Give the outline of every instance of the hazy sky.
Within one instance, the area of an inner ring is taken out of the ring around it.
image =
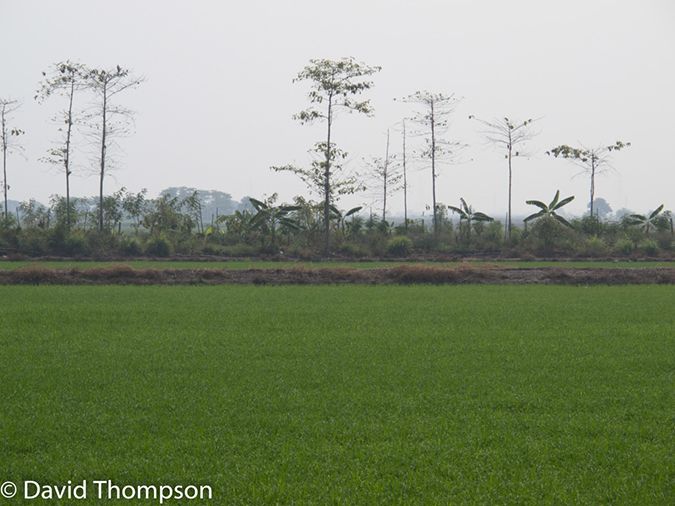
[[[589,200],[589,180],[564,161],[549,158],[544,152],[560,144],[599,146],[629,140],[633,146],[612,156],[616,172],[596,180],[596,197],[606,198],[615,211],[623,206],[642,213],[662,204],[675,211],[675,165],[672,154],[675,131],[675,5],[672,0],[465,0],[344,0],[338,3],[315,0],[184,1],[172,0],[2,0],[0,97],[23,99],[23,107],[14,114],[13,125],[24,130],[25,159],[15,155],[9,158],[10,199],[25,200],[32,196],[46,203],[52,193],[65,193],[64,174],[37,161],[59,136],[48,118],[67,104],[57,96],[40,106],[33,98],[42,71],[54,63],[68,59],[102,69],[120,65],[148,78],[141,86],[120,96],[120,103],[136,110],[136,135],[119,141],[125,152],[119,170],[106,182],[107,194],[123,186],[134,192],[146,187],[152,197],[168,186],[184,186],[225,191],[237,199],[276,192],[289,203],[294,195],[312,196],[293,174],[271,172],[271,165],[309,165],[308,149],[325,137],[325,124],[301,125],[290,117],[307,106],[308,84],[291,82],[310,59],[352,57],[383,70],[373,78],[375,86],[365,94],[375,108],[375,116],[342,115],[334,122],[334,141],[351,155],[350,167],[358,170],[367,156],[384,156],[387,131],[413,112],[411,105],[392,100],[422,90],[464,97],[454,113],[447,139],[467,142],[462,164],[445,166],[438,181],[438,201],[456,206],[462,196],[477,209],[503,218],[507,203],[507,165],[503,155],[482,144],[469,114],[489,120],[506,116],[512,119],[541,118],[536,127],[541,133],[530,142],[534,157],[514,159],[514,215],[530,213],[525,199],[550,200],[558,188],[563,196],[577,195],[569,209],[581,215]],[[85,145],[81,144],[75,155],[78,176],[72,180],[72,195],[91,196],[98,192]],[[410,209],[420,213],[431,200],[431,177],[426,165],[419,163],[411,178]],[[365,195],[340,200],[341,208],[368,202]],[[392,152],[401,151],[401,134],[392,131]],[[403,210],[401,193],[389,200],[394,212]],[[409,149],[420,139],[408,139]]]

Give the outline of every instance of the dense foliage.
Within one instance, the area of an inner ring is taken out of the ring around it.
[[[19,204],[15,213],[0,221],[0,254],[32,257],[50,255],[73,257],[156,257],[209,255],[223,257],[282,257],[308,259],[323,255],[324,208],[322,203],[296,197],[291,204],[278,204],[276,195],[260,200],[247,198],[239,204],[222,192],[200,192],[193,189],[173,188],[154,199],[147,199],[145,190],[135,194],[123,189],[103,199],[105,231],[97,230],[98,199],[70,199],[70,228],[67,224],[67,207],[65,198],[54,194],[48,207],[32,200]],[[505,257],[547,257],[554,256],[603,258],[608,257],[672,257],[675,249],[671,214],[661,207],[647,215],[626,214],[618,221],[589,216],[580,219],[562,220],[556,213],[538,212],[512,231],[510,239],[503,223],[475,211],[464,203],[463,208],[438,204],[440,232],[436,238],[431,219],[409,220],[407,224],[358,215],[359,208],[343,211],[332,205],[330,216],[330,255],[353,258],[380,257],[402,258],[414,255],[453,255],[500,254]],[[216,196],[227,214],[219,214],[213,203]],[[451,212],[460,214],[453,224]]]

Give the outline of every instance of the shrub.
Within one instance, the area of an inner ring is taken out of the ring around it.
[[[22,230],[18,237],[18,245],[21,252],[34,256],[39,256],[44,254],[48,249],[48,245],[47,234],[42,229],[36,228],[26,229]]]
[[[604,226],[597,216],[586,216],[581,219],[579,228],[584,234],[588,235],[592,235],[596,236],[602,234],[604,230]]]
[[[65,242],[65,249],[68,255],[75,256],[84,254],[89,251],[89,246],[86,238],[83,232],[79,230],[72,230],[68,236]]]
[[[86,233],[86,237],[91,251],[94,252],[106,253],[117,248],[119,236],[108,231],[88,230]]]
[[[498,221],[494,221],[487,226],[485,231],[481,238],[483,242],[483,247],[488,250],[496,250],[502,247],[504,238],[504,232],[502,223]]]
[[[18,240],[20,229],[18,230],[15,228],[3,228],[2,224],[2,220],[0,218],[0,247],[5,248],[14,248],[18,247]]]
[[[661,214],[654,218],[653,222],[655,230],[659,232],[667,232],[671,231],[671,224],[670,217],[664,213],[665,214]]]
[[[405,223],[401,223],[397,225],[394,229],[394,234],[398,236],[405,235],[409,232],[413,232],[414,230],[415,224],[413,220],[409,219],[408,220],[408,230],[406,230],[406,228]]]
[[[161,234],[157,234],[150,237],[147,243],[146,248],[146,254],[152,256],[163,257],[167,257],[171,255],[172,250],[172,246],[169,240],[165,236]]]
[[[280,250],[280,248],[275,244],[271,242],[265,241],[258,249],[258,253],[262,255],[273,255],[277,254]]]
[[[387,248],[387,252],[392,255],[401,257],[409,255],[412,249],[413,244],[411,240],[407,237],[403,236],[399,236],[394,238],[388,243]]]
[[[294,247],[292,251],[292,254],[298,258],[298,259],[307,261],[312,260],[313,256],[314,256],[311,250],[306,249],[302,249],[298,247]]]
[[[202,254],[207,255],[222,255],[223,253],[223,249],[219,246],[220,245],[207,243],[203,248],[202,250]]]
[[[673,249],[673,235],[669,232],[664,233],[659,233],[654,239],[658,244],[659,248],[662,250],[668,251]]]
[[[417,250],[422,250],[426,252],[431,251],[437,247],[437,242],[433,234],[425,232],[414,238],[414,248]]]
[[[532,234],[539,239],[543,241],[545,250],[552,250],[554,246],[559,244],[566,233],[565,226],[563,225],[554,218],[550,216],[544,216],[535,222],[532,228]]]
[[[167,237],[173,248],[173,252],[176,253],[186,255],[195,255],[201,248],[202,240],[193,234],[183,233],[174,233]]]
[[[365,255],[362,248],[355,244],[346,242],[339,246],[340,253],[348,256],[355,257],[361,257]]]
[[[627,238],[625,238],[618,242],[615,246],[615,250],[619,253],[626,256],[631,254],[633,250],[634,246],[633,242]]]
[[[223,256],[240,257],[249,257],[254,256],[255,250],[250,246],[246,244],[239,244],[232,246],[226,246],[221,249]]]
[[[593,257],[597,257],[606,255],[608,251],[608,247],[604,241],[596,236],[592,236],[587,240],[586,245],[586,254]]]
[[[69,232],[65,224],[58,224],[47,232],[49,239],[49,246],[52,251],[61,254],[70,254],[68,247]],[[36,232],[40,229],[33,228],[31,230]]]
[[[633,226],[626,228],[624,236],[635,244],[637,244],[642,241],[645,237],[644,233],[640,228]]]
[[[604,222],[603,225],[603,236],[608,237],[619,237],[624,235],[625,231],[624,227],[618,222]]]
[[[521,244],[525,240],[526,240],[529,235],[529,231],[524,229],[513,226],[511,230],[510,239],[507,238],[508,244],[511,247],[516,247]]]
[[[380,256],[386,254],[389,242],[388,237],[379,233],[368,233],[365,238],[364,244],[361,246],[362,250],[366,255],[375,256]]]
[[[136,256],[140,255],[142,251],[141,247],[139,243],[136,239],[129,238],[125,238],[121,241],[120,246],[123,254],[130,256]]]
[[[658,243],[651,239],[645,239],[640,245],[640,249],[649,256],[652,256],[657,254],[659,250]]]

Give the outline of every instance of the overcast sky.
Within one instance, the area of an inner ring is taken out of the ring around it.
[[[67,59],[102,69],[120,65],[148,78],[139,88],[119,95],[119,102],[137,111],[135,136],[119,141],[125,152],[120,169],[106,183],[106,194],[123,186],[134,192],[146,187],[151,197],[170,185],[225,191],[237,199],[279,192],[281,200],[290,202],[295,194],[318,199],[292,174],[271,172],[271,165],[309,165],[308,149],[325,137],[325,124],[299,125],[291,116],[307,106],[308,84],[291,82],[311,59],[338,59],[348,56],[383,69],[373,77],[374,87],[364,94],[375,108],[375,116],[343,115],[335,121],[333,141],[350,153],[350,167],[360,169],[365,157],[384,156],[386,131],[414,112],[411,105],[392,100],[421,90],[463,97],[452,118],[447,138],[469,144],[460,164],[443,166],[437,189],[438,201],[456,206],[462,196],[477,209],[503,219],[507,204],[507,165],[503,155],[483,144],[469,115],[489,120],[506,116],[512,119],[542,118],[535,124],[541,133],[529,144],[535,155],[514,160],[513,215],[530,213],[525,199],[550,200],[558,188],[563,196],[577,196],[568,209],[582,215],[589,200],[589,178],[570,179],[577,172],[572,165],[544,154],[559,144],[599,147],[619,140],[633,144],[611,158],[616,171],[596,180],[596,197],[605,198],[615,210],[624,207],[643,213],[662,204],[675,211],[675,164],[672,153],[675,130],[675,5],[672,0],[465,0],[344,0],[336,3],[317,0],[249,0],[245,2],[193,0],[2,0],[0,97],[23,99],[22,108],[14,114],[13,125],[24,130],[25,159],[13,154],[8,160],[9,199],[47,201],[51,193],[65,194],[64,174],[37,161],[59,136],[48,118],[67,104],[57,96],[40,105],[33,98],[42,70]],[[75,155],[78,175],[72,182],[72,195],[89,196],[98,194],[98,179],[92,175],[87,146],[81,143]],[[431,200],[431,175],[426,165],[420,162],[411,176],[409,199],[411,211],[420,213]],[[340,208],[369,202],[365,194],[340,200]],[[400,193],[389,200],[392,211],[403,211],[403,197]],[[401,151],[401,135],[392,130],[391,151]],[[408,139],[409,150],[422,139]]]

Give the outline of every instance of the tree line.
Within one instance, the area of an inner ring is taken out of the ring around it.
[[[324,254],[324,203],[296,196],[291,204],[279,203],[277,194],[236,202],[221,192],[201,192],[192,188],[171,188],[154,199],[148,199],[146,189],[134,194],[123,188],[103,198],[104,232],[99,231],[99,198],[70,198],[70,213],[65,197],[53,194],[47,207],[32,199],[19,205],[16,215],[0,222],[0,253],[15,258],[50,255],[103,258],[148,256],[152,257],[208,255],[222,257],[245,257],[264,256],[282,258],[312,259]],[[568,257],[653,256],[672,257],[675,250],[672,216],[661,207],[646,215],[627,213],[614,222],[591,216],[567,220],[559,211],[575,197],[561,198],[558,191],[552,201],[530,200],[534,212],[525,218],[521,226],[514,226],[509,237],[507,225],[479,211],[462,198],[458,207],[438,203],[438,233],[425,217],[399,222],[384,220],[373,214],[362,216],[360,207],[345,210],[330,204],[330,255],[355,258],[490,254],[521,258],[562,255]],[[453,222],[452,213],[460,218]]]
[[[20,102],[9,99],[0,101],[2,127],[4,208],[3,229],[60,226],[66,235],[91,228],[95,220],[99,233],[122,233],[122,216],[130,220],[135,237],[144,232],[167,243],[177,242],[176,233],[198,234],[206,243],[231,242],[233,237],[249,246],[254,235],[264,251],[280,250],[282,238],[303,242],[307,248],[317,248],[317,226],[322,232],[322,252],[325,257],[337,246],[349,251],[350,237],[358,236],[359,230],[387,235],[396,229],[402,250],[413,250],[420,223],[408,219],[407,196],[409,151],[405,151],[408,136],[423,140],[412,154],[428,168],[432,185],[430,234],[422,219],[421,228],[426,242],[436,248],[479,247],[483,230],[490,229],[493,235],[502,235],[502,224],[461,200],[459,207],[442,205],[437,199],[436,182],[443,164],[456,162],[467,145],[448,138],[449,120],[461,100],[454,95],[419,91],[399,99],[415,108],[413,115],[401,121],[403,156],[390,155],[388,131],[385,158],[371,157],[360,174],[349,172],[343,164],[348,154],[333,142],[334,122],[341,111],[371,116],[374,112],[369,100],[360,97],[374,86],[370,78],[382,69],[347,58],[337,60],[311,60],[293,81],[310,83],[309,106],[292,117],[303,124],[325,123],[324,135],[309,151],[312,160],[309,166],[282,165],[270,167],[273,171],[290,172],[306,183],[310,192],[320,195],[318,204],[297,196],[292,204],[277,205],[277,195],[248,200],[249,207],[214,215],[205,221],[199,191],[179,197],[166,193],[152,201],[145,199],[145,191],[133,195],[122,189],[112,195],[104,195],[104,179],[115,159],[116,140],[131,133],[133,112],[119,104],[118,95],[141,84],[145,80],[118,66],[104,71],[68,61],[56,64],[44,74],[35,98],[41,102],[57,94],[68,104],[55,119],[62,137],[42,160],[60,169],[65,175],[65,197],[54,196],[49,208],[40,208],[32,201],[22,204],[16,220],[7,211],[7,154],[21,149],[18,140],[24,132],[9,125]],[[490,121],[470,116],[480,124],[479,134],[503,154],[508,168],[508,211],[501,241],[492,240],[492,247],[516,247],[528,234],[527,223],[532,220],[547,250],[573,225],[555,212],[575,197],[559,200],[559,195],[548,205],[536,200],[526,201],[540,210],[527,217],[523,231],[512,226],[512,180],[514,159],[529,155],[526,143],[539,133],[534,128],[538,119],[514,120],[507,117]],[[596,176],[611,169],[611,155],[630,146],[630,142],[617,141],[611,145],[592,148],[560,144],[545,153],[574,163],[590,180],[590,208],[583,232],[597,238],[603,224],[594,211]],[[69,183],[74,127],[82,128],[97,147],[94,161],[99,177],[99,194],[97,202],[71,201]],[[358,216],[361,207],[341,211],[337,205],[340,196],[368,190],[382,208],[382,220]],[[631,214],[620,223],[624,228],[642,226],[646,237],[651,229],[673,228],[670,213],[661,206],[647,215]],[[397,227],[387,221],[387,198],[402,190],[404,198],[404,222]],[[93,98],[93,104],[77,113],[73,103],[84,93]],[[455,231],[447,213],[459,215],[459,230]]]
[[[66,61],[52,65],[50,69],[42,72],[43,79],[39,84],[34,99],[41,103],[55,95],[65,99],[66,106],[51,120],[61,136],[40,160],[62,171],[65,176],[66,222],[70,227],[70,177],[72,173],[72,154],[74,150],[74,134],[76,128],[81,130],[84,140],[91,146],[92,164],[99,176],[99,203],[98,222],[100,231],[104,231],[104,178],[117,162],[118,140],[133,133],[133,111],[119,103],[119,95],[140,85],[145,79],[118,65],[109,69],[90,67],[76,62]],[[2,131],[4,212],[4,220],[8,219],[7,193],[9,188],[7,173],[7,154],[23,150],[17,138],[26,132],[9,125],[21,103],[18,99],[0,99],[0,115]],[[88,106],[76,106],[88,98]]]

